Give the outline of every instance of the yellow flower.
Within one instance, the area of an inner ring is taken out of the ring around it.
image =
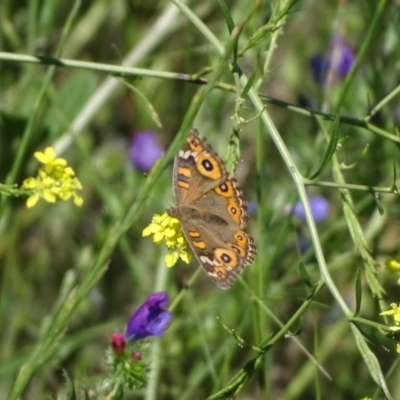
[[[67,165],[67,161],[65,159],[61,158],[56,158],[56,154],[53,148],[52,147],[48,147],[43,151],[45,152],[35,152],[34,155],[37,160],[43,164],[44,164],[47,170],[50,171],[53,169],[57,169],[57,168],[66,166]]]
[[[67,166],[67,161],[62,158],[56,158],[55,150],[51,147],[47,147],[43,152],[35,152],[34,155],[36,159],[44,165],[40,167],[36,178],[30,177],[24,180],[22,186],[31,191],[31,195],[27,198],[27,207],[31,209],[42,197],[46,202],[54,203],[58,200],[67,201],[72,197],[77,206],[83,205],[83,198],[75,191],[83,189],[80,181],[75,177],[75,173],[72,168]]]
[[[385,266],[388,271],[394,273],[400,272],[400,257],[399,255],[393,258],[390,258],[385,261]]]
[[[168,250],[168,253],[165,258],[165,263],[167,267],[172,267],[180,257],[184,262],[189,263],[191,259],[191,255],[187,250],[187,242],[181,231],[181,224],[179,220],[169,216],[166,212],[162,215],[154,214],[151,223],[144,229],[142,235],[145,236],[153,235],[153,241],[157,244],[161,244],[164,239]]]
[[[394,322],[395,326],[399,326],[400,324],[400,304],[399,306],[395,303],[393,303],[391,304],[392,310],[388,310],[380,313],[380,315],[393,315]]]

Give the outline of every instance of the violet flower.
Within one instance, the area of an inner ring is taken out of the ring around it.
[[[146,300],[136,311],[129,320],[124,337],[131,343],[149,336],[161,336],[169,324],[171,317],[171,313],[165,308],[168,304],[168,296],[167,292],[157,292],[148,296]]]
[[[300,235],[297,240],[297,244],[300,252],[302,254],[306,252],[310,246],[310,241],[305,236],[301,235]]]
[[[329,74],[332,74],[334,82],[344,78],[349,72],[355,60],[354,54],[341,35],[337,34],[334,34],[331,39],[329,51],[327,55],[315,55],[311,61],[311,67],[314,78],[317,83],[322,86],[326,85],[327,78]]]
[[[252,215],[256,213],[258,209],[258,205],[256,201],[252,200],[248,200],[250,201],[247,201],[247,210],[249,215]]]
[[[330,204],[328,200],[321,196],[312,196],[310,195],[308,199],[313,217],[316,222],[320,222],[326,219],[329,213],[330,208]],[[305,220],[305,216],[304,209],[302,204],[299,200],[293,207],[293,214],[300,219]]]
[[[145,172],[149,171],[159,157],[163,155],[164,151],[158,144],[156,136],[153,132],[149,131],[142,131],[134,134],[130,148],[130,159],[135,168]]]

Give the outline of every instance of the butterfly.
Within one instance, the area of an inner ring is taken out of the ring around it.
[[[199,137],[199,132],[193,128],[184,145],[174,159],[173,184],[177,205],[168,210],[168,214],[172,217],[178,218],[181,222],[183,232],[193,252],[209,277],[222,289],[229,289],[246,266],[253,262],[256,251],[253,238],[244,231],[248,220],[247,203],[236,179],[231,176],[226,170],[225,164],[217,154],[212,151],[212,147],[203,138]]]

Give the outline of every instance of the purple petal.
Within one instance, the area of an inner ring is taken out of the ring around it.
[[[172,314],[168,311],[160,311],[162,312],[152,313],[151,314],[149,319],[148,328],[152,335],[159,336],[161,336],[169,324]]]
[[[158,144],[157,139],[154,133],[150,131],[144,131],[137,133],[133,136],[132,143],[130,149],[130,159],[133,165],[138,169],[146,172],[149,171],[158,158],[165,152]]]
[[[311,62],[311,67],[313,76],[315,80],[320,86],[324,86],[325,84],[326,76],[329,70],[330,65],[329,60],[325,57],[321,55],[316,55],[312,57]]]
[[[148,317],[150,313],[148,307],[144,304],[139,307],[137,311],[133,314],[128,323],[125,334],[125,338],[132,339],[136,340],[150,335],[151,334],[148,329],[147,326]]]
[[[355,59],[355,57],[353,53],[350,48],[346,45],[342,48],[341,62],[339,68],[339,72],[342,78],[343,78],[349,73],[351,68],[354,63]]]
[[[247,204],[248,214],[251,215],[256,213],[258,208],[258,205],[256,201],[251,200],[247,202]]]
[[[157,307],[165,308],[168,304],[169,299],[168,298],[168,293],[166,292],[156,292],[148,296],[145,303],[150,307],[159,306]]]
[[[311,67],[314,79],[320,86],[325,86],[326,82],[327,74],[331,72],[337,82],[337,78],[345,78],[354,63],[355,59],[354,53],[347,44],[342,36],[338,34],[334,34],[331,40],[329,50],[327,56],[315,55],[311,60]],[[334,56],[337,59],[333,59]]]
[[[130,340],[131,343],[135,341],[152,335],[161,336],[168,325],[172,316],[170,312],[165,309],[168,304],[168,296],[167,292],[157,292],[159,293],[154,293],[148,296],[145,302],[137,309],[128,322],[125,334],[125,338]]]
[[[302,234],[298,239],[298,247],[301,254],[305,253],[308,249],[310,245],[310,241],[304,236]]]
[[[311,210],[313,217],[316,222],[320,222],[326,219],[328,215],[330,208],[330,204],[328,200],[321,196],[309,196],[309,201]],[[293,214],[299,218],[305,221],[305,216],[304,209],[302,204],[299,200],[295,205],[293,210]]]
[[[340,58],[338,62],[335,63],[337,70],[333,72],[343,78],[346,76],[350,70],[355,60],[355,56],[350,48],[347,44],[342,36],[338,34],[334,34],[331,39],[330,52],[330,59],[337,53]]]

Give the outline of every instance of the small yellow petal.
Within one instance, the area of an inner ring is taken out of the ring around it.
[[[165,213],[161,215],[157,214],[154,214],[152,221],[156,223],[161,223],[166,219],[167,215],[166,213]]]
[[[151,225],[148,226],[143,230],[142,235],[143,237],[151,235],[153,232]]]
[[[185,263],[189,264],[191,260],[192,256],[190,255],[192,254],[186,251],[180,253],[180,257]]]
[[[72,168],[70,167],[66,167],[64,170],[64,174],[68,176],[72,176],[70,177],[74,176],[74,172]]]
[[[388,271],[393,273],[400,272],[400,261],[394,258],[390,258],[385,261],[385,266]]]
[[[56,201],[56,197],[51,191],[47,190],[42,193],[42,198],[43,196],[44,200],[50,203],[55,203]]]
[[[67,161],[63,158],[56,158],[50,163],[56,167],[61,166],[65,166],[67,165]],[[71,170],[72,170],[69,166],[68,168]],[[63,169],[63,172],[65,172],[65,169]]]
[[[176,231],[174,229],[167,227],[169,228],[165,228],[164,233],[167,238],[170,238],[176,235]]]
[[[161,232],[156,232],[155,234],[154,232],[153,240],[155,243],[160,244],[164,238],[164,234]]]
[[[83,202],[83,198],[77,194],[74,194],[74,201],[75,205],[79,206],[78,207],[82,206]]]
[[[54,160],[56,156],[54,149],[51,147],[46,147],[44,151],[45,152],[35,152],[34,155],[36,159],[40,162],[44,164],[46,164]]]
[[[45,148],[44,153],[49,159],[55,159],[56,155],[55,150],[50,146],[49,146]]]
[[[176,240],[179,245],[185,245],[186,248],[186,240],[183,235],[180,235]]]
[[[177,252],[173,251],[175,252],[168,253],[165,258],[165,263],[167,267],[172,267],[176,263],[178,259],[178,255]]]
[[[33,189],[37,187],[37,180],[35,178],[31,177],[27,178],[23,181],[23,186],[29,189]]]
[[[37,203],[39,199],[39,195],[38,194],[34,194],[30,196],[29,196],[26,203],[27,208],[31,208],[35,206]]]

